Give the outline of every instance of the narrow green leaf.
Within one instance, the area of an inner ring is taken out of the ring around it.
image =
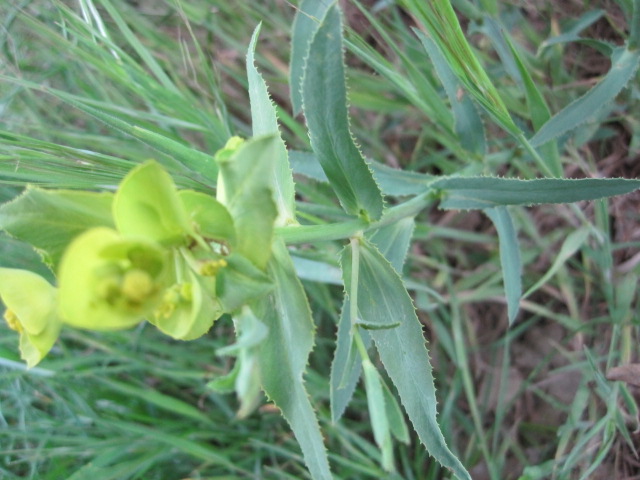
[[[210,417],[195,407],[182,401],[177,398],[166,395],[154,389],[147,387],[143,388],[135,385],[113,380],[103,376],[96,376],[95,379],[103,383],[111,389],[125,394],[130,397],[139,399],[149,404],[154,405],[165,411],[206,424],[212,423]]]
[[[528,289],[523,297],[527,297],[547,283],[552,276],[565,264],[567,260],[577,252],[584,244],[589,236],[590,232],[589,228],[585,227],[582,227],[567,236],[551,267],[547,271],[537,282]]]
[[[298,7],[292,28],[290,71],[290,94],[293,112],[295,116],[302,111],[302,81],[304,74],[305,61],[309,51],[309,45],[327,11],[337,0],[303,0]]]
[[[267,395],[280,409],[282,414],[289,423],[301,447],[306,464],[314,480],[332,480],[326,452],[317,419],[304,385],[303,375],[314,340],[314,325],[307,299],[303,288],[297,277],[290,257],[282,240],[276,240],[273,246],[273,256],[269,264],[268,272],[275,286],[273,293],[268,298],[257,305],[256,313],[270,331],[260,346],[258,354],[260,362],[262,386]]]
[[[359,247],[359,286],[358,305],[359,317],[372,324],[384,324],[399,320],[400,325],[395,328],[368,331],[374,341],[385,369],[398,391],[402,403],[419,437],[431,455],[461,479],[471,478],[461,463],[448,448],[437,421],[435,388],[431,368],[421,325],[416,315],[413,304],[400,278],[391,265],[376,248],[363,240]],[[350,291],[352,273],[347,266],[351,264],[352,249],[349,247],[344,250],[342,261],[346,290]]]
[[[393,470],[393,454],[389,422],[387,416],[387,410],[385,404],[385,398],[383,384],[378,372],[371,362],[368,359],[362,362],[369,414],[375,441],[382,453],[382,466],[387,471]]]
[[[274,164],[281,140],[275,136],[271,135],[250,140],[241,145],[229,158],[219,158],[220,170],[217,195],[219,201],[225,205],[233,217],[236,233],[236,252],[244,256],[260,268],[265,268],[271,253],[271,244],[277,211],[273,198],[271,186]]]
[[[448,97],[454,116],[456,133],[463,147],[468,151],[483,155],[486,150],[486,141],[484,127],[482,120],[475,106],[468,95],[464,94],[460,99],[458,95],[462,85],[449,66],[435,43],[426,35],[417,29],[413,29],[430,57],[435,69]]]
[[[499,240],[499,247],[504,286],[507,303],[509,323],[513,323],[518,313],[520,299],[522,295],[522,282],[521,278],[522,270],[522,265],[520,255],[520,250],[517,235],[510,212],[503,206],[486,209],[484,211],[491,220],[496,228]]]
[[[441,195],[440,207],[444,209],[483,209],[497,206],[569,203],[585,200],[591,200],[630,193],[640,188],[640,180],[636,179],[609,178],[601,179],[560,179],[546,178],[530,180],[513,179],[494,177],[447,177],[431,183],[431,188],[439,190]]]
[[[634,77],[640,63],[640,49],[631,50],[620,46],[613,54],[611,68],[604,78],[584,95],[566,107],[544,124],[529,141],[534,146],[541,145],[567,132],[592,119],[603,106],[614,100],[618,94]]]
[[[111,211],[114,194],[57,190],[45,190],[30,187],[18,198],[0,207],[0,227],[12,236],[33,246],[43,254],[45,262],[55,268],[58,264],[67,245],[77,236],[88,229],[99,226],[114,227]]]
[[[324,171],[342,206],[348,213],[372,220],[380,218],[383,208],[383,201],[381,193],[363,156],[354,142],[349,126],[343,52],[343,37],[341,12],[334,4],[328,11],[312,40],[307,60],[302,84],[303,100],[303,107],[308,126],[312,146]]]
[[[385,382],[383,382],[383,393],[385,400],[385,408],[391,432],[400,442],[408,444],[410,440],[409,433],[402,411],[395,397]]]
[[[513,43],[507,35],[503,35],[503,39],[508,46],[511,54],[515,62],[525,93],[529,113],[533,127],[537,130],[551,117],[551,113],[545,100],[538,88],[532,77],[529,69]],[[563,172],[556,142],[541,146],[541,157],[545,164],[546,170],[556,177],[563,177]]]
[[[338,324],[338,329],[336,337],[336,348],[331,366],[330,383],[330,402],[332,421],[337,422],[343,415],[354,393],[361,371],[361,358],[356,349],[352,335],[350,315],[351,304],[347,295],[345,294]],[[361,336],[366,348],[371,344],[371,338],[366,330],[361,330]]]
[[[284,142],[280,137],[276,108],[271,99],[265,82],[255,66],[254,54],[260,29],[259,24],[253,33],[247,54],[246,65],[247,70],[252,121],[252,132],[254,137],[272,134],[280,138],[275,152],[276,156],[273,160],[274,164],[272,180],[272,186],[274,197],[278,211],[278,217],[275,224],[279,226],[295,223],[295,194],[292,173],[288,161],[288,153]]]
[[[448,65],[469,93],[501,127],[516,137],[520,135],[521,131],[513,121],[499,93],[487,74],[466,38],[450,0],[433,0],[429,2],[424,2],[417,0],[402,0],[402,4],[406,5],[424,25],[428,33],[440,50]]]

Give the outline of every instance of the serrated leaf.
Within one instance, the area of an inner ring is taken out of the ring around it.
[[[355,349],[351,332],[351,322],[349,317],[350,307],[349,297],[345,295],[340,315],[336,340],[336,348],[331,366],[330,383],[330,392],[332,421],[337,422],[343,414],[353,395],[361,370],[361,358]],[[406,218],[392,224],[367,233],[367,237],[381,252],[397,272],[401,272],[409,247],[415,224],[413,218]],[[371,343],[371,338],[366,327],[360,331],[364,346],[368,348]],[[342,264],[344,269],[351,266]],[[392,324],[383,328],[389,328]]]
[[[43,253],[46,261],[52,268],[56,268],[66,247],[76,236],[89,229],[100,226],[113,228],[112,208],[113,194],[59,190],[45,190],[29,187],[22,195],[0,207],[0,227],[12,236],[31,245]]]
[[[268,272],[274,284],[274,291],[266,300],[259,302],[255,311],[257,315],[269,330],[267,337],[261,344],[258,351],[261,368],[261,377],[263,389],[267,395],[280,409],[284,417],[290,425],[302,450],[305,462],[314,480],[331,480],[332,478],[322,437],[316,416],[304,386],[303,375],[314,340],[314,325],[307,299],[303,288],[296,276],[294,268],[284,243],[278,239],[273,246],[273,256],[269,263]]]
[[[275,153],[277,155],[273,160],[274,165],[272,179],[272,186],[274,197],[278,211],[278,217],[275,225],[284,225],[295,223],[295,192],[292,174],[288,161],[288,155],[286,147],[280,136],[276,109],[271,99],[265,82],[255,66],[254,54],[260,29],[259,24],[254,31],[248,50],[246,64],[248,79],[250,104],[252,119],[252,132],[254,137],[272,134],[280,138]]]
[[[486,150],[486,139],[483,122],[480,116],[469,96],[465,94],[459,99],[458,90],[461,84],[447,63],[441,52],[433,41],[421,31],[414,29],[431,60],[448,97],[454,116],[456,133],[461,144],[466,150],[483,156]]]
[[[611,178],[599,179],[565,179],[545,178],[530,180],[525,180],[495,177],[447,177],[430,183],[431,188],[440,191],[440,207],[444,209],[483,209],[498,206],[570,203],[585,200],[592,200],[630,193],[640,188],[640,180],[634,179]]]
[[[507,302],[509,324],[513,323],[518,313],[520,299],[522,295],[522,282],[521,277],[522,271],[522,267],[519,244],[516,232],[510,212],[504,207],[496,207],[483,210],[491,220],[496,228],[499,240],[499,248],[505,294]]]
[[[290,68],[290,94],[293,112],[296,116],[302,109],[302,93],[301,89],[305,63],[311,41],[322,20],[326,14],[328,8],[334,4],[336,0],[303,0],[299,6],[292,27],[291,53]]]
[[[419,437],[431,455],[461,479],[471,478],[461,463],[448,448],[437,421],[435,388],[428,355],[421,325],[416,315],[413,304],[400,278],[391,265],[376,248],[364,240],[355,247],[359,249],[358,293],[358,307],[359,317],[371,323],[381,325],[399,320],[400,325],[395,328],[368,331],[373,339],[385,369],[398,391],[402,403]],[[343,254],[342,264],[344,269],[345,285],[346,291],[351,291],[352,272],[346,266],[351,265],[352,247],[347,247]]]
[[[380,218],[383,208],[382,195],[362,154],[354,142],[349,125],[343,53],[342,15],[336,5],[332,5],[328,10],[312,40],[307,58],[302,86],[304,112],[307,122],[312,147],[343,208],[350,214],[373,220]]]
[[[219,159],[220,173],[218,180],[218,200],[225,205],[233,218],[236,232],[236,252],[248,259],[261,269],[265,268],[271,253],[274,223],[277,213],[271,190],[271,180],[274,166],[273,162],[277,155],[280,139],[272,135],[249,140],[241,145],[230,157]]]
[[[631,50],[620,46],[613,52],[611,68],[604,78],[584,95],[570,104],[545,123],[530,140],[532,146],[541,145],[577,127],[593,118],[602,107],[615,99],[618,94],[634,77],[640,63],[640,49]]]

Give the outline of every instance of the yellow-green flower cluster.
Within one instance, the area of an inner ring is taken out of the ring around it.
[[[57,288],[38,275],[29,271],[0,268],[0,298],[6,306],[4,317],[9,327],[20,334],[20,352],[29,367],[36,365],[49,351],[56,340],[63,324],[78,328],[104,331],[129,328],[146,319],[168,335],[177,339],[188,340],[200,337],[209,330],[216,319],[266,290],[266,278],[262,272],[235,251],[236,233],[231,215],[225,206],[209,195],[189,190],[178,191],[170,175],[156,162],[150,161],[135,168],[124,178],[112,200],[113,225],[90,228],[74,238],[67,246],[57,268]],[[242,293],[238,294],[238,282],[250,277],[253,283]]]

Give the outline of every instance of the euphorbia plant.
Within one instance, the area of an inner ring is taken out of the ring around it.
[[[470,478],[465,468],[447,446],[437,421],[435,388],[421,326],[400,274],[414,226],[413,218],[426,207],[437,202],[444,209],[482,209],[496,226],[500,240],[509,320],[515,319],[521,294],[519,258],[516,233],[508,206],[570,202],[625,193],[638,189],[639,181],[616,179],[571,180],[548,178],[527,181],[483,176],[436,177],[395,171],[364,159],[349,129],[343,55],[342,17],[335,2],[303,1],[295,24],[291,74],[293,109],[304,111],[313,151],[303,155],[317,180],[328,182],[347,219],[300,225],[296,216],[295,191],[287,148],[280,137],[275,109],[252,59],[259,32],[252,37],[247,64],[254,138],[244,141],[235,137],[213,156],[114,117],[73,96],[50,90],[53,94],[108,124],[168,154],[206,183],[201,191],[178,189],[167,170],[152,160],[133,167],[114,193],[32,189],[0,209],[0,224],[8,233],[35,246],[58,277],[55,287],[29,271],[0,270],[0,295],[8,308],[6,315],[9,325],[20,333],[21,354],[31,367],[41,360],[54,342],[61,325],[98,330],[130,328],[145,319],[175,339],[193,340],[205,334],[224,312],[233,318],[237,341],[218,353],[237,357],[233,370],[210,383],[211,388],[222,390],[232,383],[240,399],[240,417],[249,414],[259,402],[260,387],[292,426],[313,479],[330,479],[331,473],[318,422],[302,379],[316,335],[310,308],[292,258],[296,244],[343,240],[344,248],[339,258],[345,294],[338,329],[330,382],[331,414],[336,422],[343,415],[361,375],[364,379],[374,439],[382,451],[382,464],[389,472],[394,468],[392,436],[406,443],[410,438],[398,400],[376,366],[384,367],[419,438],[434,457],[460,478]],[[418,35],[431,57],[438,52],[449,61],[452,72],[466,86],[497,123],[521,142],[546,171],[556,175],[558,166],[547,166],[513,121],[496,90],[475,83],[489,81],[479,65],[468,68],[442,40],[436,46],[423,34]],[[448,2],[434,2],[446,23],[456,21]],[[39,301],[28,307],[21,291],[31,289]],[[638,62],[637,48],[624,57]],[[396,197],[395,207],[383,197]],[[459,34],[456,25],[449,25],[454,36]]]

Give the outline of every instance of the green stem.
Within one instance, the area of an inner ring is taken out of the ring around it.
[[[387,210],[380,220],[376,222],[369,223],[361,219],[357,219],[339,223],[318,225],[295,225],[276,228],[276,235],[280,236],[287,244],[310,243],[346,239],[352,237],[358,233],[376,229],[392,224],[404,218],[413,217],[433,202],[432,191],[427,191],[409,200]]]

